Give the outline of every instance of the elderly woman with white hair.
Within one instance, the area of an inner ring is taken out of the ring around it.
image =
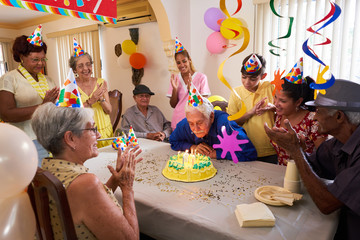
[[[52,173],[64,184],[70,207],[78,239],[139,239],[139,229],[134,200],[133,186],[136,163],[143,159],[137,157],[141,151],[138,147],[131,151],[127,149],[123,152],[119,150],[117,159],[116,168],[108,166],[112,175],[105,185],[93,174],[87,172],[87,168],[83,165],[86,160],[98,156],[97,140],[100,136],[93,120],[93,110],[89,108],[69,108],[57,107],[52,103],[47,103],[38,107],[32,118],[32,126],[39,142],[55,157],[45,158],[42,163],[42,168]],[[54,201],[50,201],[51,219],[54,235],[54,239],[63,239],[58,215]],[[123,208],[120,206],[113,193],[119,186],[122,193]]]
[[[185,104],[185,110],[186,118],[179,122],[170,137],[169,140],[172,149],[178,151],[183,151],[188,150],[208,156],[214,159],[226,159],[231,160],[232,158],[230,152],[227,152],[224,158],[221,157],[222,153],[222,149],[214,149],[212,145],[221,143],[217,136],[222,136],[222,127],[224,126],[228,135],[231,135],[234,130],[238,132],[236,139],[241,140],[248,140],[248,142],[240,146],[242,150],[235,151],[238,161],[249,161],[256,160],[257,156],[256,149],[247,136],[245,130],[234,122],[228,120],[228,114],[222,111],[214,110],[212,105],[207,98],[202,98],[203,104],[196,106]]]

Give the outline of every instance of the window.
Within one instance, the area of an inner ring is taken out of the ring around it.
[[[47,34],[47,37],[56,39],[56,47],[58,59],[58,67],[59,71],[60,87],[63,83],[65,81],[69,71],[69,60],[72,53],[73,55],[73,38],[75,37],[77,41],[85,52],[88,52],[91,56],[94,63],[93,66],[93,76],[97,77],[101,77],[101,65],[100,61],[99,40],[98,25],[96,24],[75,29]]]
[[[12,70],[15,68],[15,64],[13,59],[12,56],[10,49],[12,45],[11,40],[9,39],[0,39],[0,76],[1,76],[7,72]]]
[[[341,9],[341,14],[337,19],[326,27],[319,31],[322,36],[314,35],[306,29],[325,17],[329,13],[331,6],[329,0],[274,0],[275,11],[284,18],[281,18],[275,15],[270,8],[270,0],[252,0],[256,6],[255,38],[255,51],[264,56],[267,61],[267,71],[272,81],[274,71],[279,68],[288,72],[302,56],[304,59],[304,76],[310,76],[316,79],[320,64],[304,53],[302,47],[305,40],[309,38],[308,45],[313,49],[315,53],[324,63],[330,67],[330,72],[337,78],[347,79],[355,82],[360,83],[360,47],[356,40],[360,40],[360,16],[355,13],[360,13],[360,1],[352,0],[336,0],[335,2]],[[286,35],[289,25],[289,17],[294,17],[294,22],[292,28],[291,36],[285,39],[275,40],[278,38]],[[270,53],[271,48],[267,43],[271,41],[285,51],[274,51],[280,54],[280,56],[276,56]],[[315,44],[324,41],[326,37],[330,39],[331,43],[327,45],[314,46]],[[317,29],[323,24],[318,24],[312,28]],[[326,79],[330,77],[325,75]]]

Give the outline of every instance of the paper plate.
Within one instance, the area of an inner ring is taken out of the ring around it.
[[[275,200],[271,199],[270,195],[276,193],[274,192],[278,192],[291,193],[291,192],[284,188],[277,186],[264,186],[257,188],[254,193],[256,199],[266,204],[276,206],[283,206],[287,205],[277,200]]]

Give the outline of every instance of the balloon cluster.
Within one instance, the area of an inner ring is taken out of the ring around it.
[[[144,67],[146,63],[146,59],[144,55],[140,53],[136,52],[137,50],[136,44],[131,40],[124,40],[122,44],[122,49],[126,54],[130,55],[129,62],[132,67],[136,69],[140,69]]]
[[[21,239],[34,239],[36,227],[35,215],[31,205],[29,197],[25,190],[32,180],[36,172],[38,159],[36,147],[30,138],[20,129],[9,124],[4,123],[0,123],[0,145],[2,150],[0,152],[0,235],[0,239],[4,240]]]
[[[207,48],[210,53],[215,54],[219,54],[224,52],[229,45],[229,40],[237,40],[244,36],[243,31],[244,24],[241,20],[237,18],[231,17],[225,7],[221,6],[221,10],[218,8],[210,8],[205,12],[204,17],[204,21],[207,26],[211,29],[215,31],[208,36],[206,43]],[[241,7],[241,3],[236,11],[233,15],[237,13]],[[221,0],[220,5],[224,5],[222,2]]]

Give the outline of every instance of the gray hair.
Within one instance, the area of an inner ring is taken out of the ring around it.
[[[34,113],[31,120],[31,124],[39,142],[43,147],[54,155],[61,153],[65,147],[63,139],[65,132],[69,131],[73,132],[76,136],[80,136],[83,131],[78,130],[84,129],[87,123],[93,120],[93,110],[90,108],[79,108],[61,107],[57,107],[52,103],[48,102],[39,106]]]
[[[197,110],[203,114],[207,119],[210,119],[210,116],[213,111],[214,113],[214,108],[210,101],[207,98],[203,97],[202,96],[203,100],[203,104],[200,105],[196,107],[193,106],[188,104],[187,102],[185,105],[185,114],[189,112],[191,112],[196,109]]]
[[[80,56],[78,56],[75,57],[72,55],[69,60],[69,67],[72,68],[73,71],[77,70],[76,69],[76,65],[77,61]],[[92,65],[93,63],[93,61],[91,55],[88,53],[86,52],[82,55],[81,56],[87,56],[89,59]]]
[[[334,116],[334,115],[337,111],[341,111],[345,114],[348,119],[350,123],[356,126],[360,125],[360,112],[354,112],[341,110],[335,109],[328,109],[328,115],[330,116]]]

